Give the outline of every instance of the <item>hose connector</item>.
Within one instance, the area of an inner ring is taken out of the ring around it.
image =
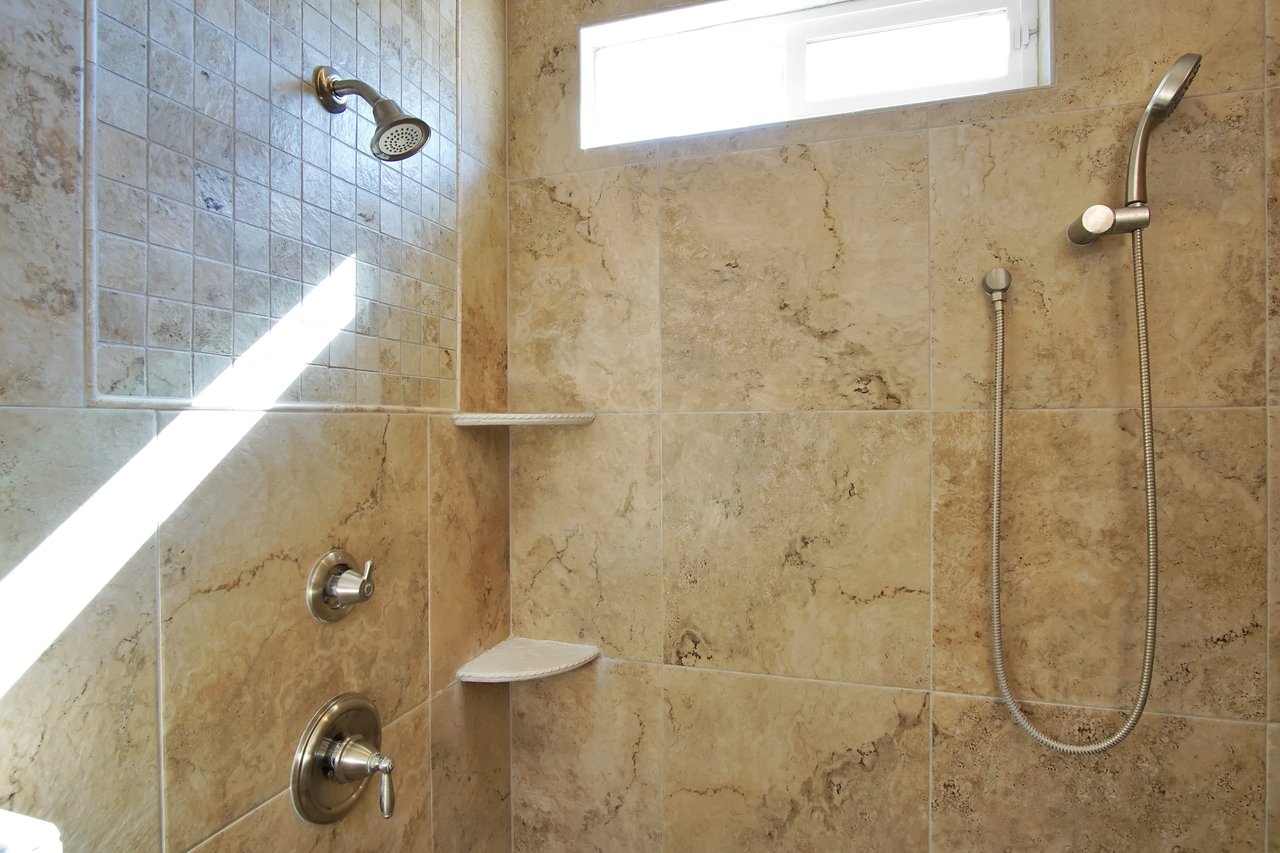
[[[989,295],[993,304],[1003,302],[1006,294],[1012,282],[1011,272],[1002,267],[995,267],[984,275],[981,282],[983,290]]]

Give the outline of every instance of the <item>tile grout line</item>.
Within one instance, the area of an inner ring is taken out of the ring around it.
[[[656,180],[655,199],[656,214],[655,233],[657,297],[658,369],[657,423],[658,433],[658,541],[659,597],[658,653],[659,662],[665,658],[667,611],[667,583],[665,541],[665,419],[663,415],[665,371],[663,324],[662,226],[663,218],[663,164],[660,157],[655,167]],[[660,853],[665,853],[667,846],[667,739],[665,705],[667,698],[667,681],[665,669],[660,669],[658,697],[659,745],[659,813]]]
[[[1270,640],[1274,626],[1271,622],[1273,591],[1272,564],[1273,556],[1272,513],[1276,510],[1272,505],[1272,434],[1270,408],[1264,410],[1264,481],[1266,485],[1265,506],[1264,619],[1264,719],[1269,721],[1275,712],[1271,695],[1275,686],[1271,682],[1273,648]],[[1263,255],[1264,281],[1263,316],[1264,324],[1264,402],[1271,405],[1271,363],[1273,346],[1270,321],[1271,291],[1271,257],[1274,228],[1271,224],[1270,198],[1271,162],[1271,116],[1269,94],[1264,90],[1262,97],[1263,116],[1262,163],[1262,196],[1264,216],[1264,251]],[[1276,758],[1270,746],[1269,728],[1264,730],[1263,768],[1264,774],[1262,818],[1263,850],[1270,849],[1272,827],[1269,803],[1273,781],[1271,772]],[[1264,36],[1262,79],[1266,84],[1266,12],[1264,3],[1262,29]]]
[[[933,215],[934,205],[932,175],[932,131],[927,129],[924,135],[925,151],[926,251],[927,317],[928,415],[928,490],[927,514],[929,529],[929,624],[927,640],[927,664],[929,692],[927,698],[929,708],[928,745],[928,766],[926,796],[926,850],[931,852],[933,848],[934,750],[933,692],[934,682],[934,624],[936,616],[934,487],[935,425],[933,412],[934,400],[934,288],[932,284]]]
[[[509,64],[510,48],[510,0],[501,0],[503,17],[502,26],[503,123],[502,128],[504,173],[503,182],[504,294],[506,310],[504,334],[504,410],[510,412],[511,370],[511,333],[512,325],[511,298],[511,125]],[[508,851],[515,851],[516,807],[514,717],[515,690],[508,684],[507,695],[507,719]],[[514,532],[513,519],[513,431],[508,427],[506,436],[507,446],[507,544],[508,636],[513,636],[514,589],[512,567],[514,552],[511,546]]]

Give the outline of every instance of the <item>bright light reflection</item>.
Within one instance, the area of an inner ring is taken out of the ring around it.
[[[256,424],[306,366],[355,315],[355,263],[349,257],[191,403],[193,408],[219,411],[185,411],[131,459],[0,582],[0,694],[1,698],[216,466]]]
[[[811,100],[823,100],[921,88],[941,82],[951,83],[999,78],[1008,73],[1009,54],[1008,47],[1010,24],[1007,9],[995,12],[816,41],[806,45],[806,97]]]

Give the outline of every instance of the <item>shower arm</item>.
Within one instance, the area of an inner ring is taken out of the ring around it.
[[[320,66],[315,69],[313,80],[317,96],[326,110],[332,113],[339,113],[347,110],[346,96],[357,95],[372,106],[385,99],[383,95],[371,86],[358,78],[338,78],[335,70],[328,66]]]

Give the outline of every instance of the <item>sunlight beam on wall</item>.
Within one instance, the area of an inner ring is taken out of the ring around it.
[[[355,315],[355,263],[349,257],[190,404],[195,411],[183,412],[106,482],[0,582],[0,697],[4,696],[167,519],[256,424],[306,366]]]

